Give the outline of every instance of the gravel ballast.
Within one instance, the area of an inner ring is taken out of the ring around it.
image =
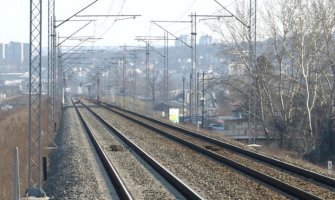
[[[235,171],[201,155],[195,153],[191,150],[169,140],[149,130],[128,121],[103,109],[93,107],[91,108],[99,114],[110,123],[115,126],[125,134],[129,138],[165,166],[173,173],[175,174],[184,181],[206,199],[285,199],[288,198],[264,186],[245,177]]]
[[[100,123],[98,122],[96,118],[89,113],[86,109],[80,108],[81,113],[88,126],[98,141],[100,145],[104,148],[106,154],[131,194],[135,199],[160,199],[164,200],[173,199],[185,199],[176,191],[167,191],[166,185],[170,186],[162,177],[156,178],[158,177],[152,174],[155,174],[154,170],[147,166],[142,159],[141,159],[130,149],[121,142],[110,132]],[[111,145],[121,146],[123,150],[115,151],[111,150]],[[172,195],[176,193],[176,196]]]
[[[98,164],[95,160],[86,137],[83,133],[80,123],[73,107],[68,107],[64,112],[62,126],[54,142],[58,145],[58,149],[52,150],[49,160],[50,162],[49,166],[48,179],[44,185],[44,189],[47,195],[52,199],[74,199],[78,200],[89,199],[96,200],[113,199],[110,194],[104,186],[106,184],[97,173]]]
[[[324,199],[335,199],[335,193],[333,188],[329,187],[323,186],[317,183],[317,184],[312,183],[310,179],[301,177],[301,176],[288,172],[282,170],[254,159],[242,155],[230,150],[222,148],[216,145],[191,136],[180,132],[181,131],[172,130],[166,127],[159,125],[148,120],[145,120],[141,118],[136,116],[135,118],[148,124],[158,129],[159,130],[163,130],[169,132],[169,134],[173,135],[184,140],[192,143],[201,147],[210,147],[216,149],[216,153],[230,159],[240,163],[262,173],[267,174],[267,175],[283,182],[289,183],[291,185],[303,190],[311,193],[315,195]]]

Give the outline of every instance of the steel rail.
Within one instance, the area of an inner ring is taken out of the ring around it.
[[[84,107],[98,119],[109,129],[114,133],[125,143],[131,148],[144,160],[163,177],[174,187],[182,194],[188,199],[197,200],[203,200],[203,198],[181,180],[173,174],[167,169],[144,151],[134,143],[131,141],[118,130],[106,121],[86,105],[82,102],[80,102]]]
[[[199,153],[201,153],[221,163],[228,165],[233,168],[238,170],[250,176],[284,192],[300,199],[316,199],[320,200],[321,198],[310,193],[306,191],[300,189],[282,181],[260,172],[256,170],[250,168],[242,164],[206,149],[196,145],[183,139],[176,136],[172,135],[167,132],[152,126],[132,117],[115,110],[113,110],[109,107],[99,104],[103,107],[123,117],[124,117],[149,129],[159,133],[190,148]],[[118,108],[122,110],[124,109]]]
[[[335,179],[303,168],[281,161],[277,159],[273,158],[239,147],[235,145],[224,142],[198,133],[181,127],[166,123],[156,119],[131,111],[120,108],[120,107],[109,104],[103,102],[99,102],[101,103],[121,110],[130,113],[161,125],[197,138],[212,143],[216,145],[236,152],[241,154],[263,162],[293,173],[297,174],[311,180],[316,181],[322,184],[335,188]]]
[[[106,171],[120,198],[121,199],[129,200],[133,200],[133,198],[130,194],[128,190],[115,169],[109,160],[103,149],[87,125],[82,116],[76,105],[73,101],[71,98],[71,100],[73,105],[79,117],[80,121],[84,127],[85,130],[88,134],[99,157]]]

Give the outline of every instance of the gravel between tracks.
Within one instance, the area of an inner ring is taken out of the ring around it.
[[[216,147],[217,149],[216,153],[230,159],[263,173],[294,186],[311,193],[324,199],[335,199],[335,192],[333,188],[322,185],[318,183],[314,184],[310,180],[292,173],[284,171],[281,169],[274,168],[273,166],[263,163],[245,156],[243,156],[234,152],[220,147],[214,144],[196,138],[180,132],[181,131],[175,131],[147,120],[145,120],[139,117],[135,116],[135,118],[148,124],[160,130],[163,130],[175,136],[198,146],[204,147],[207,146]]]
[[[252,147],[248,147],[245,142],[240,142],[234,139],[224,135],[219,131],[214,131],[206,129],[199,129],[195,126],[191,124],[174,124],[166,118],[161,118],[161,115],[157,114],[158,113],[153,114],[143,112],[143,110],[133,110],[130,108],[125,108],[130,110],[156,119],[157,120],[186,129],[192,131],[199,132],[202,134],[222,141],[228,143],[241,147],[265,156],[271,157],[278,160],[289,163],[296,166],[306,169],[310,170],[328,177],[335,178],[335,174],[333,169],[333,173],[329,174],[327,167],[327,162],[322,166],[316,165],[308,161],[303,159],[302,156],[295,152],[286,151],[277,149],[273,149],[272,147],[268,147],[265,145],[260,149],[256,149]],[[103,97],[103,102],[107,103],[112,104],[112,99],[110,98]]]
[[[60,131],[56,137],[55,141],[59,148],[51,151],[53,151],[50,156],[50,167],[48,179],[44,186],[46,194],[52,199],[63,200],[74,199],[79,200],[100,200],[109,199],[104,188],[102,188],[99,178],[96,178],[95,167],[93,155],[85,138],[76,114],[74,108],[70,107],[65,110],[63,118],[63,124]]]
[[[109,147],[112,145],[123,145],[116,138],[99,123],[97,121],[95,117],[94,117],[85,109],[79,108],[80,111],[83,117],[100,144],[105,150],[108,157],[126,185],[130,192],[132,196],[136,199],[153,199],[151,200],[160,199],[185,199],[179,195],[174,197],[171,193],[167,191],[161,183],[157,181],[157,177],[152,176],[153,171],[143,166],[140,161],[136,159],[136,158],[129,149],[125,148],[121,151],[111,151]],[[163,180],[164,184],[167,181]],[[174,190],[172,192],[176,193]]]
[[[206,199],[286,199],[286,197],[266,187],[241,175],[235,171],[201,155],[195,153],[191,150],[173,142],[155,133],[121,118],[118,116],[102,109],[98,108],[93,108],[93,110],[100,114],[105,119],[124,133],[129,138],[165,166],[173,173],[179,177]]]
[[[148,115],[147,113],[147,116],[151,117],[163,122],[172,124],[173,125],[192,131],[199,132],[209,137],[211,137],[224,142],[241,147],[265,156],[271,157],[278,160],[289,163],[296,166],[313,171],[322,175],[332,177],[330,178],[335,178],[335,174],[334,173],[330,174],[328,173],[327,166],[322,167],[315,165],[310,162],[306,161],[308,160],[303,160],[301,154],[300,156],[291,152],[286,152],[282,150],[281,149],[278,153],[278,149],[273,149],[265,147],[265,146],[260,149],[255,149],[251,147],[246,146],[246,144],[233,139],[223,135],[222,133],[216,131],[212,131],[205,129],[197,129],[195,126],[191,125],[174,124],[170,121],[166,119],[163,119],[153,115]]]

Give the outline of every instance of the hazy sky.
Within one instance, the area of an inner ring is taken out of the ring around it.
[[[143,15],[135,19],[120,20],[115,21],[116,18],[101,18],[97,21],[92,23],[75,36],[89,36],[104,37],[95,45],[121,45],[126,44],[130,45],[139,44],[135,39],[135,36],[143,36],[147,35],[158,36],[163,36],[163,31],[149,21],[153,20],[190,20],[190,13],[205,14],[216,14],[221,7],[212,0],[98,0],[98,2],[81,14],[136,14]],[[13,41],[29,42],[29,0],[0,0],[0,42],[5,43]],[[58,20],[63,20],[70,16],[94,0],[56,0],[56,16]],[[190,23],[163,23],[162,26],[177,35],[190,33]],[[87,22],[68,22],[56,30],[60,36],[68,36],[78,29]],[[47,0],[42,0],[43,6],[43,46],[47,46]],[[205,24],[201,22],[198,25],[198,35],[211,34]],[[237,0],[218,0],[229,9],[233,9]],[[63,45],[72,45],[75,41],[70,41]]]

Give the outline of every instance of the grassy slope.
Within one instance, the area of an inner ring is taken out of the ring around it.
[[[8,111],[0,110],[0,181],[0,199],[12,199],[12,169],[13,151],[14,147],[19,147],[20,165],[20,183],[21,193],[23,194],[27,186],[28,158],[28,106],[20,106]],[[46,133],[46,126],[47,110],[46,101],[44,101],[42,108],[42,130]],[[12,103],[17,102],[21,103],[26,101],[27,97],[19,97],[12,99],[7,103]],[[45,156],[47,152],[43,152],[42,155]]]

